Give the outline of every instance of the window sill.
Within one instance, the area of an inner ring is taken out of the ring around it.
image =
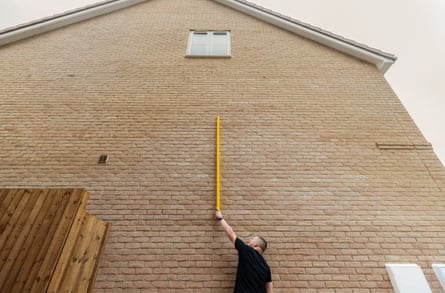
[[[220,56],[204,55],[185,55],[185,58],[198,58],[215,59],[229,59],[233,57],[231,56]]]

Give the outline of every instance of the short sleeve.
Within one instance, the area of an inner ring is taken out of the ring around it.
[[[267,283],[272,282],[271,272],[270,267],[267,272],[266,284]]]
[[[239,251],[246,251],[244,250],[249,249],[249,246],[244,243],[238,236],[235,240],[235,248]]]

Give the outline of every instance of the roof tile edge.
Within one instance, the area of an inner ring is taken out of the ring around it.
[[[108,0],[103,2],[99,2],[92,5],[69,11],[56,15],[20,25],[0,31],[0,46],[6,45],[14,42],[63,27],[99,16],[103,15],[122,9],[144,2],[149,0]]]
[[[212,0],[227,6],[281,28],[341,52],[367,62],[375,65],[381,73],[385,73],[397,59],[394,55],[375,49],[313,26],[275,12],[245,0]],[[82,21],[106,14],[147,1],[149,0],[108,0],[57,15],[19,26],[0,31],[0,46],[6,45],[23,39],[47,32]]]
[[[397,59],[396,56],[351,40],[311,25],[294,19],[268,9],[245,0],[212,0],[232,8],[286,30],[346,54],[375,65],[381,73],[385,73]]]

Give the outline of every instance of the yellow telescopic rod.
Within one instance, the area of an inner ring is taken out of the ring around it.
[[[221,210],[220,201],[220,117],[216,115],[216,210],[220,211]]]

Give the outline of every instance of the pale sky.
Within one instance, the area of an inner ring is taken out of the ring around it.
[[[441,130],[445,122],[445,59],[442,55],[445,51],[445,0],[288,0],[249,0],[252,2],[294,18],[322,28],[364,44],[396,55],[398,59],[385,75],[388,81],[428,141],[432,143],[434,150],[445,165],[445,131]],[[0,30],[9,27],[101,1],[92,0],[0,0]]]

